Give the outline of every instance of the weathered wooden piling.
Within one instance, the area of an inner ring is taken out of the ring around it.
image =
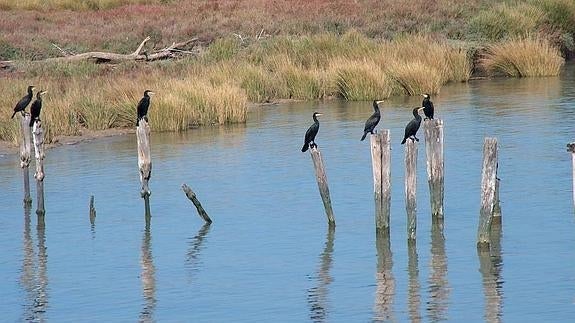
[[[490,235],[491,225],[493,218],[493,213],[495,204],[497,176],[497,139],[488,137],[484,139],[483,156],[482,177],[481,188],[481,204],[479,224],[477,238],[477,245],[483,247],[488,247],[490,242]]]
[[[144,118],[139,121],[139,125],[136,129],[137,142],[138,156],[138,163],[141,185],[142,185],[141,192],[141,197],[145,199],[146,209],[149,209],[149,197],[151,194],[149,187],[149,180],[151,176],[152,165],[151,161],[150,144],[150,128],[146,120]]]
[[[408,239],[416,239],[416,179],[417,157],[418,153],[417,142],[408,139],[405,144],[405,193],[406,201],[407,223],[407,231]]]
[[[329,225],[335,225],[335,220],[332,208],[327,179],[323,162],[319,149],[315,146],[310,149],[310,153],[312,158],[315,170],[316,178],[318,185],[320,193],[324,206]]]
[[[567,151],[571,153],[572,159],[572,182],[573,180],[572,186],[573,202],[575,205],[575,142],[573,142],[568,144],[567,145]]]
[[[443,120],[439,119],[433,119],[424,121],[424,128],[426,144],[427,175],[430,193],[431,212],[434,217],[443,218],[444,214],[443,206],[444,194],[444,152],[443,143],[444,141]]]
[[[43,181],[45,177],[44,168],[44,160],[45,156],[44,147],[44,133],[41,121],[37,120],[33,126],[32,132],[35,151],[36,167],[36,171],[34,175],[37,183],[37,208],[36,213],[39,215],[45,215],[44,200],[44,190]]]
[[[182,189],[185,193],[188,199],[193,203],[197,210],[200,216],[207,224],[211,224],[212,222],[211,218],[209,217],[207,213],[202,206],[195,193],[196,192],[193,192],[191,188],[185,184],[182,184]]]
[[[390,131],[387,129],[383,129],[378,133],[370,135],[370,140],[374,186],[375,212],[375,217],[376,229],[382,229],[389,228],[390,206],[391,197],[390,190],[391,182],[390,178],[391,174],[390,167],[391,156],[390,151]]]
[[[96,210],[94,204],[94,197],[95,196],[91,195],[89,205],[89,216],[91,225],[93,225],[95,224],[96,214]]]
[[[23,173],[24,187],[24,197],[23,201],[25,205],[31,205],[32,199],[30,193],[29,169],[31,154],[31,133],[29,125],[30,119],[30,113],[25,113],[24,115],[20,114],[20,131],[21,135],[20,142],[20,165],[22,169]]]

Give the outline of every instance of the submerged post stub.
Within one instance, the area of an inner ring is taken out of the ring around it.
[[[199,215],[207,224],[211,224],[212,222],[211,218],[210,218],[205,210],[202,206],[196,195],[188,185],[184,184],[182,184],[182,189],[185,193],[188,199],[193,203],[197,210]]]
[[[407,223],[407,233],[408,239],[416,239],[416,174],[418,150],[416,141],[408,139],[405,145],[405,193],[406,201]]]
[[[139,121],[139,125],[136,130],[137,141],[138,157],[138,165],[140,177],[141,185],[142,185],[141,192],[141,198],[148,199],[151,194],[149,187],[149,180],[151,176],[152,165],[151,161],[150,144],[150,127],[144,117]]]
[[[478,247],[490,246],[490,233],[496,197],[497,169],[497,161],[498,157],[497,144],[497,138],[487,137],[484,139],[482,172],[481,191],[481,204],[480,215],[477,238],[477,243]]]
[[[37,208],[36,213],[39,215],[45,215],[44,200],[44,192],[43,181],[45,177],[44,168],[44,160],[45,156],[44,147],[44,133],[41,121],[37,120],[34,124],[32,130],[33,140],[35,151],[36,167],[36,171],[34,175],[37,183]]]
[[[391,196],[390,191],[391,180],[390,179],[390,133],[389,129],[383,129],[378,133],[370,135],[370,143],[372,162],[374,189],[375,211],[375,219],[376,229],[384,229],[389,227],[390,205]]]
[[[567,144],[567,151],[571,153],[572,155],[572,168],[573,176],[572,174],[573,180],[572,188],[573,192],[573,202],[575,205],[575,142],[574,142]]]
[[[23,201],[25,205],[31,205],[32,199],[30,193],[29,168],[31,156],[31,131],[29,126],[31,115],[25,111],[24,114],[20,114],[20,167],[22,168],[24,187],[24,196]]]
[[[329,225],[335,225],[335,220],[332,208],[327,179],[323,161],[319,150],[317,146],[315,146],[310,149],[310,153],[313,161],[316,177],[317,182],[320,193],[325,209],[328,222]]]
[[[91,225],[93,225],[95,224],[96,214],[96,210],[94,204],[94,195],[92,195],[90,196],[89,207],[89,216]]]
[[[443,218],[444,214],[443,206],[444,196],[444,129],[443,120],[439,119],[433,119],[424,121],[424,127],[426,146],[426,164],[428,184],[429,183],[431,211],[433,217]]]

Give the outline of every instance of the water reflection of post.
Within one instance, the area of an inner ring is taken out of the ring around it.
[[[447,319],[446,314],[448,307],[449,290],[450,291],[447,279],[447,259],[445,251],[445,239],[443,235],[443,221],[435,217],[432,218],[431,243],[431,267],[429,281],[429,300],[427,310],[430,317],[430,321],[434,322]]]
[[[198,262],[199,253],[202,248],[202,244],[210,228],[210,223],[206,223],[201,227],[196,236],[191,239],[189,249],[187,253],[186,262],[186,267],[192,271],[196,270],[198,266],[197,262]],[[190,276],[191,278],[191,273]]]
[[[420,288],[419,277],[418,260],[418,256],[416,246],[416,240],[408,240],[408,277],[409,275],[408,284],[408,307],[409,317],[411,322],[421,322],[420,304],[421,304]]]
[[[20,281],[25,291],[25,298],[23,308],[24,310],[21,321],[34,321],[34,303],[36,287],[35,286],[35,270],[34,257],[35,259],[34,247],[31,234],[31,219],[30,215],[31,211],[31,204],[25,204],[24,213],[23,249],[23,257]]]
[[[502,260],[500,238],[501,240],[501,225],[494,222],[491,227],[491,253],[489,248],[477,248],[480,265],[479,271],[480,270],[482,277],[483,288],[485,299],[485,312],[484,317],[487,322],[502,322],[502,299],[503,301],[502,289],[503,281],[501,280]]]
[[[37,285],[36,283],[37,292],[34,304],[34,313],[35,321],[44,322],[44,313],[46,312],[48,305],[48,292],[47,285],[48,287],[47,266],[47,255],[45,243],[46,242],[45,235],[45,227],[44,214],[38,215],[37,232],[38,254],[38,264]]]
[[[317,286],[313,287],[308,290],[308,303],[310,307],[310,320],[314,322],[325,322],[327,318],[328,294],[328,285],[331,283],[332,279],[329,272],[332,264],[332,256],[334,248],[334,243],[335,225],[329,225],[324,249],[320,257],[320,265],[316,279],[317,279]]]
[[[143,307],[140,313],[140,322],[154,322],[154,311],[156,303],[155,293],[156,289],[155,270],[151,248],[150,214],[146,212],[146,223],[141,249],[141,261],[140,261],[142,269],[141,277],[144,302]]]
[[[376,230],[377,267],[376,278],[376,288],[374,310],[374,321],[394,321],[393,317],[392,306],[395,289],[395,283],[392,271],[392,254],[390,246],[390,237],[389,230]]]

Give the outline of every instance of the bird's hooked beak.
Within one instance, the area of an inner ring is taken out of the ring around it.
[[[151,91],[150,91],[149,90],[148,95],[153,95],[156,93]]]
[[[428,98],[430,96],[428,94],[424,93],[422,94],[421,94],[424,98]]]
[[[324,114],[320,113],[317,113],[316,116],[322,116]]]
[[[379,104],[378,105],[384,102],[384,100],[380,100],[375,102],[377,103],[375,104]]]
[[[418,112],[424,110],[424,107],[420,107],[419,109],[418,107]]]
[[[43,95],[48,92],[47,90],[43,90],[39,93],[42,95]]]

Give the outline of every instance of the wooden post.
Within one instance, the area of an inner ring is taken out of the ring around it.
[[[24,115],[20,114],[20,130],[21,134],[20,147],[20,165],[23,171],[24,187],[24,197],[23,201],[25,205],[31,205],[32,201],[30,194],[29,169],[30,160],[31,156],[31,133],[29,125],[30,119],[30,113],[25,113]]]
[[[185,184],[182,184],[182,189],[185,193],[188,199],[190,199],[196,208],[198,212],[198,213],[207,224],[211,224],[213,222],[212,221],[202,206],[200,202],[197,198],[195,193],[194,193],[190,187]]]
[[[491,222],[492,222],[495,199],[497,167],[497,139],[488,137],[484,139],[483,158],[482,176],[481,189],[481,202],[480,217],[477,238],[477,242],[478,246],[489,247],[490,239]]]
[[[497,176],[497,172],[496,170],[496,174],[495,195],[495,199],[493,213],[492,225],[496,223],[500,224],[502,220],[500,202],[499,196],[500,186],[500,180]]]
[[[443,120],[439,119],[425,120],[424,125],[426,145],[427,175],[430,192],[431,214],[435,217],[443,218],[444,214],[443,208],[444,192],[444,151],[443,144],[444,140],[443,131]]]
[[[378,133],[370,135],[371,152],[374,183],[375,215],[376,230],[389,228],[390,206],[391,197],[390,192],[391,181],[390,162],[391,158],[390,149],[390,133],[389,129],[383,129]]]
[[[323,162],[319,149],[316,146],[312,148],[311,147],[310,151],[314,166],[315,170],[316,178],[326,213],[329,225],[335,225],[335,221],[332,208],[331,203],[328,185],[327,179]]]
[[[572,174],[573,180],[572,178],[573,184],[572,182],[573,198],[573,202],[575,205],[575,142],[567,144],[567,151],[571,153],[572,159]]]
[[[94,206],[94,197],[95,196],[91,195],[89,205],[89,214],[91,226],[95,224],[96,213],[96,210]]]
[[[405,174],[405,192],[406,200],[407,222],[407,231],[408,239],[416,239],[416,179],[417,157],[418,153],[417,146],[417,142],[408,139],[405,145],[405,165],[406,169]]]
[[[150,144],[150,128],[146,120],[144,118],[139,121],[139,125],[136,130],[137,141],[138,157],[138,163],[141,185],[142,183],[141,197],[144,198],[146,206],[146,210],[149,210],[149,197],[151,194],[149,187],[149,180],[151,176],[152,165],[151,161]]]
[[[41,121],[38,120],[34,123],[32,132],[35,151],[36,167],[36,171],[34,175],[37,183],[37,208],[36,213],[39,215],[45,215],[44,200],[44,191],[43,180],[45,176],[44,169],[44,160],[45,156],[44,149],[44,133]]]

